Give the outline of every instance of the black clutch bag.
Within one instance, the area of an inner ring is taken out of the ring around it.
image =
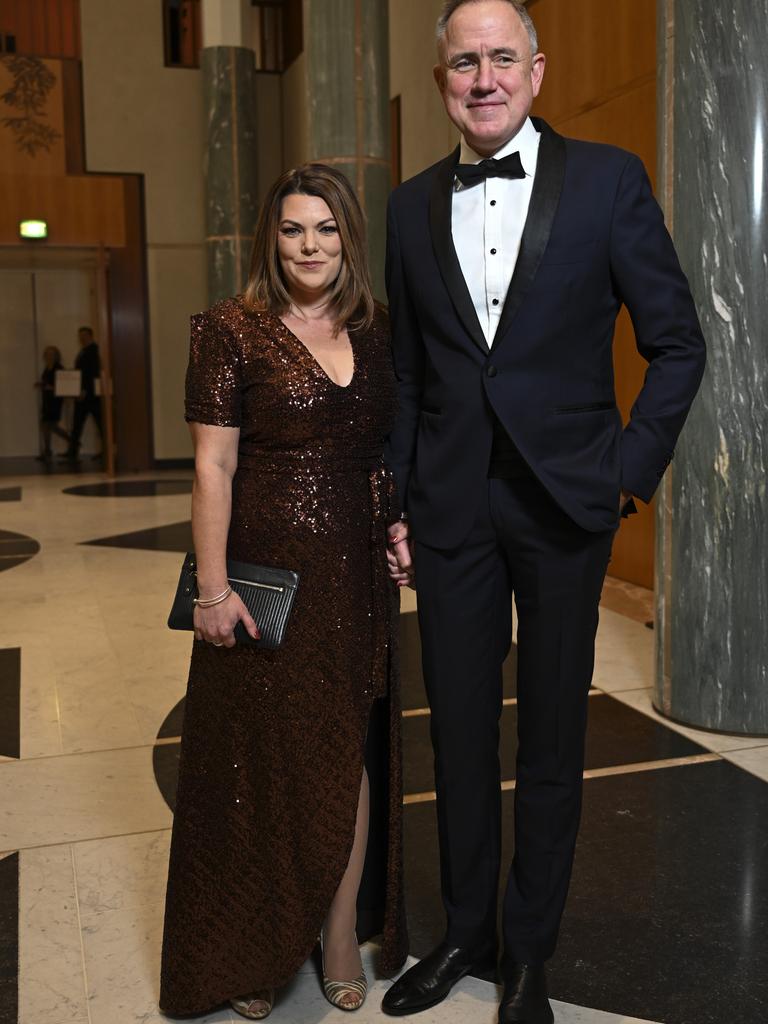
[[[296,572],[227,560],[227,577],[232,589],[242,600],[259,629],[261,639],[255,640],[247,633],[241,621],[237,623],[234,632],[236,643],[268,649],[276,649],[282,644],[300,578]],[[168,622],[170,629],[193,630],[194,600],[197,596],[197,565],[194,553],[188,553],[185,557]]]

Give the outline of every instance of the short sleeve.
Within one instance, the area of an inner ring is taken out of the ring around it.
[[[186,378],[185,420],[219,426],[240,427],[242,386],[240,353],[234,334],[221,312],[214,309],[191,317],[190,355]]]

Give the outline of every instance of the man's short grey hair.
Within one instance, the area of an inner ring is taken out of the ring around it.
[[[442,44],[446,34],[448,23],[453,14],[461,7],[469,3],[481,2],[481,0],[446,0],[437,23],[436,32],[438,47]],[[516,12],[520,18],[527,32],[530,41],[532,54],[535,55],[538,51],[538,39],[536,29],[532,19],[525,6],[520,0],[502,0],[508,3]]]

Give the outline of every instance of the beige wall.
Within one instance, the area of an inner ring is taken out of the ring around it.
[[[448,154],[458,141],[458,133],[448,120],[431,72],[436,61],[435,26],[443,0],[389,0],[390,28],[390,96],[401,96],[402,148],[402,176],[404,181]]]
[[[81,0],[82,44],[87,169],[91,171],[139,172],[145,175],[150,335],[155,455],[159,459],[190,456],[191,447],[183,417],[183,388],[188,346],[188,317],[207,306],[203,178],[204,132],[201,72],[195,69],[164,68],[162,4],[154,0]]]

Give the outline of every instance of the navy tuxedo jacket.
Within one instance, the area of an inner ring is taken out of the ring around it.
[[[595,532],[616,528],[621,488],[649,502],[667,466],[704,370],[705,348],[693,300],[640,159],[618,148],[562,138],[540,119],[533,119],[541,138],[533,191],[519,255],[492,348],[489,352],[452,242],[451,219],[454,172],[459,150],[395,189],[388,207],[387,284],[400,410],[386,456],[418,540],[440,549],[459,545],[471,528],[488,470],[492,438],[491,407],[541,483],[566,513],[584,529]],[[615,403],[612,347],[616,317],[625,303],[633,322],[639,352],[650,366],[625,428]]]

